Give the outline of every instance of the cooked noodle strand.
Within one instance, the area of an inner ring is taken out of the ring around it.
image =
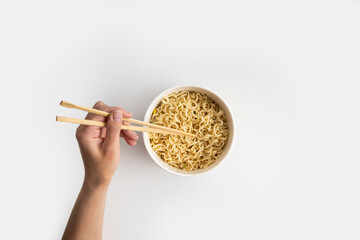
[[[196,137],[172,135],[166,135],[154,133],[150,133],[150,143],[152,148],[165,163],[177,168],[188,171],[192,171],[205,168],[211,165],[219,158],[226,143],[229,134],[228,125],[225,114],[218,105],[204,94],[198,92],[181,91],[164,96],[159,105],[153,112],[150,122],[155,124],[180,130],[191,133],[196,135]]]

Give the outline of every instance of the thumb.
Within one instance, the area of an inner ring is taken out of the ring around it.
[[[106,134],[103,146],[105,152],[108,151],[112,151],[118,148],[119,148],[119,142],[120,134],[122,123],[122,113],[120,110],[116,110],[112,112],[111,112],[106,125]]]

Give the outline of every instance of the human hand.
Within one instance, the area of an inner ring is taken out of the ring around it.
[[[76,136],[84,163],[85,173],[85,181],[92,184],[101,185],[107,185],[111,182],[112,177],[116,170],[120,159],[120,148],[119,137],[122,136],[129,145],[135,145],[139,135],[132,131],[121,130],[122,124],[129,124],[122,121],[122,117],[129,118],[133,115],[132,114],[119,107],[112,107],[108,106],[99,100],[93,108],[112,113],[107,117],[90,113],[86,117],[86,119],[98,121],[107,121],[106,128],[92,126],[80,125],[76,132]]]

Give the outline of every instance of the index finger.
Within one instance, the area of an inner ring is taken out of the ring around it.
[[[109,113],[115,110],[121,110],[123,114],[124,119],[125,118],[130,118],[134,115],[133,114],[120,107],[108,106],[104,104],[104,105],[101,106],[102,109],[98,109],[106,112],[110,112]]]
[[[127,130],[123,130],[120,132],[122,132],[121,136],[131,145],[135,145],[138,138],[138,136],[135,132]],[[109,112],[116,110],[121,110],[123,113],[123,117],[126,118],[131,118],[133,114],[120,107],[106,106],[102,109],[101,110]],[[124,121],[123,122],[124,125],[129,125],[129,123]],[[106,135],[105,134],[105,128],[102,133],[102,136]]]
[[[85,119],[91,120],[95,120],[100,121],[100,119],[102,119],[103,122],[105,120],[105,116],[100,115],[92,113],[89,112],[86,116]],[[107,110],[109,106],[104,103],[101,101],[97,101],[93,107],[95,109],[105,111]],[[102,118],[98,118],[97,116],[101,116]]]
[[[101,127],[92,126],[84,125],[80,125],[77,130],[77,132],[85,132],[95,130],[100,130],[100,132],[99,136],[101,136],[101,133],[103,128]],[[90,120],[99,121],[103,122],[106,121],[106,117],[104,116],[91,113],[88,113],[85,118],[86,119]],[[107,107],[107,105],[101,101],[97,101],[93,107],[94,109],[103,110]]]

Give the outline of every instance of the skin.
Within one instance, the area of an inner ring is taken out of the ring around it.
[[[123,137],[127,143],[133,147],[136,143],[138,137],[134,132],[130,131],[121,130],[121,125],[128,123],[122,122],[122,118],[130,118],[132,114],[119,107],[110,107],[100,101],[95,104],[94,108],[112,113],[108,118],[90,113],[86,117],[86,119],[100,121],[107,121],[106,128],[91,126],[80,125],[76,131],[76,135],[84,164],[85,174],[83,184],[69,219],[62,240],[81,240],[79,239],[95,240],[102,239],[102,233],[104,212],[107,192],[110,183],[120,161],[120,147],[119,136]]]

